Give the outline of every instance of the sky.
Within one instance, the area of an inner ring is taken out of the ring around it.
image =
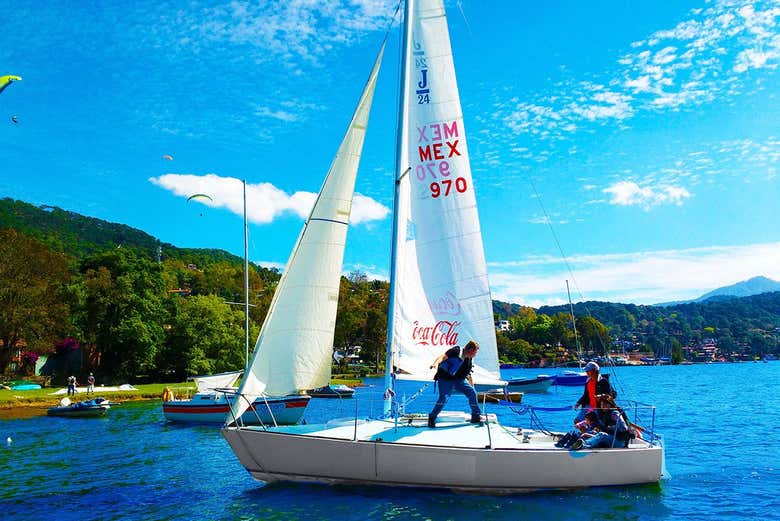
[[[780,281],[780,73],[780,1],[691,1],[687,2],[458,0],[446,4],[493,299],[533,306],[566,303],[566,280],[571,284],[573,301],[600,300],[646,304],[694,298],[712,289],[761,275]],[[250,261],[283,268],[341,140],[383,38],[390,33],[374,101],[356,187],[343,271],[360,270],[372,278],[388,278],[391,240],[399,48],[398,24],[392,21],[395,3],[385,0],[181,2],[148,1],[18,2],[0,0],[0,12],[7,13],[0,39],[0,73],[23,77],[0,93],[0,196],[53,206],[137,228],[179,247],[221,248],[243,256],[241,180],[247,181]],[[193,193],[208,193],[213,199],[186,200]]]

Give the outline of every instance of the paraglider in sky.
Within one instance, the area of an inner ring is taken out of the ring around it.
[[[18,124],[19,120],[18,116],[16,115],[12,115],[11,119],[13,123]]]
[[[22,78],[18,76],[12,75],[5,75],[0,77],[0,94],[13,82],[22,80]]]
[[[174,158],[170,155],[166,154],[167,155],[163,155],[162,158],[167,160],[172,161],[173,159]]]
[[[205,199],[203,200],[207,199],[213,203],[213,199],[209,195],[200,193],[197,193],[192,195],[187,198],[187,202],[191,201],[192,200]],[[204,213],[200,213],[200,217],[203,217]]]
[[[187,201],[189,202],[190,200],[197,199],[207,199],[213,202],[213,200],[209,195],[205,194],[198,193],[192,195],[188,197]]]

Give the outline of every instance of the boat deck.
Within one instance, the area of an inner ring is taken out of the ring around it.
[[[397,426],[393,420],[360,420],[356,423],[354,418],[347,418],[332,420],[326,424],[281,426],[268,429],[269,431],[334,439],[364,441],[379,441],[422,446],[446,446],[456,448],[486,448],[515,450],[520,449],[529,450],[568,451],[554,446],[556,439],[549,435],[539,431],[502,426],[496,420],[495,415],[489,415],[488,422],[477,424],[469,423],[470,416],[462,413],[444,412],[437,419],[436,428],[428,428],[426,415],[415,415],[399,418]],[[634,440],[629,448],[644,448],[649,445],[644,440]],[[262,426],[246,428],[262,430]]]

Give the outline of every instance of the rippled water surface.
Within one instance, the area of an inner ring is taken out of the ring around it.
[[[163,422],[160,401],[129,403],[113,408],[104,419],[69,419],[40,416],[0,422],[0,520],[138,519],[142,520],[238,519],[321,520],[405,519],[534,520],[557,519],[780,519],[780,439],[775,435],[780,417],[780,362],[619,368],[614,376],[621,396],[658,405],[657,428],[665,438],[667,468],[672,477],[656,485],[605,488],[496,497],[460,495],[449,492],[368,487],[332,487],[316,485],[267,485],[254,481],[240,465],[215,426],[177,426]],[[309,422],[354,414],[356,403],[362,416],[380,411],[381,381],[369,379],[371,386],[359,389],[354,400],[312,400],[305,416]],[[524,403],[546,406],[571,405],[582,390],[565,388],[542,395],[525,395]],[[503,422],[527,428],[529,418],[489,404],[489,411],[498,413]],[[569,424],[571,413],[546,413],[541,418],[548,427],[561,428]],[[412,406],[415,411],[427,411],[436,399],[429,387]],[[454,396],[447,408],[467,410],[465,399]],[[534,375],[536,371],[506,370],[505,376]],[[417,388],[404,383],[408,396]]]

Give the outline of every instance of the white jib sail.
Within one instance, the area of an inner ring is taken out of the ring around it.
[[[200,376],[192,379],[195,381],[198,392],[205,392],[220,388],[229,388],[234,386],[239,377],[242,373],[242,371],[235,371],[231,372],[223,373],[212,375]]]
[[[478,341],[481,349],[475,360],[474,383],[503,383],[500,378],[491,298],[462,115],[445,12],[442,0],[417,0],[411,14],[412,41],[405,60],[407,71],[407,124],[398,167],[400,182],[395,211],[399,212],[396,242],[392,344],[394,365],[403,373],[417,379],[430,379],[434,373],[429,366],[436,357],[452,346],[463,346],[470,340]]]
[[[278,285],[255,347],[250,365],[239,388],[240,399],[233,408],[233,418],[239,417],[256,398],[263,395],[278,396],[323,386],[329,382],[335,324],[344,249],[355,183],[377,76],[384,48],[383,43],[346,134],[335,157],[309,217],[304,226]]]

